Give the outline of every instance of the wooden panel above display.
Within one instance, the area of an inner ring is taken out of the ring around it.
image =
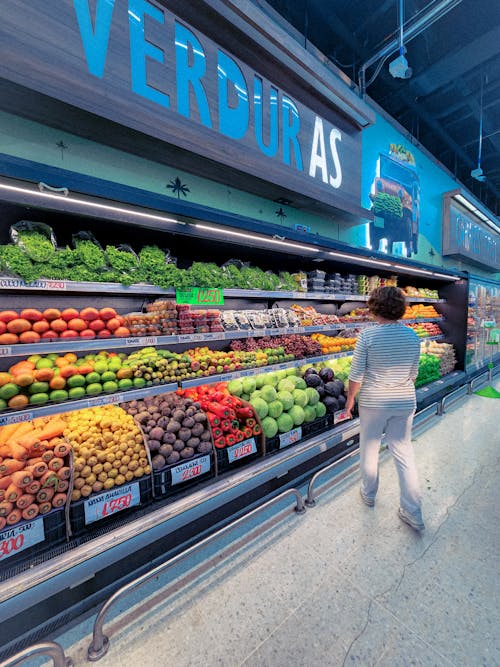
[[[13,0],[1,9],[0,40],[0,72],[1,108],[236,187],[271,198],[286,197],[293,205],[317,211],[344,212],[346,221],[357,222],[371,215],[360,206],[361,154],[361,125],[370,119],[361,100],[356,114],[352,91],[339,79],[339,95],[336,99],[330,86],[318,86],[298,77],[296,61],[280,68],[275,53],[268,55],[255,44],[255,58],[249,66],[250,43],[241,41],[245,63],[154,0],[59,0],[57,12],[49,13],[45,0]],[[196,2],[205,31],[213,36],[219,15],[219,28],[228,22],[205,3]],[[332,105],[332,95],[343,111]],[[197,18],[190,4],[191,19]],[[222,42],[238,45],[225,37]],[[270,80],[261,73],[275,75]]]

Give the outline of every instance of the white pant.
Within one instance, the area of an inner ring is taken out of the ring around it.
[[[379,453],[383,432],[385,431],[387,445],[394,459],[399,478],[400,490],[400,505],[408,513],[421,520],[421,494],[411,438],[414,410],[401,409],[397,410],[369,408],[359,407],[360,423],[360,463],[363,494],[369,499],[374,499],[377,492],[379,479],[378,468]]]

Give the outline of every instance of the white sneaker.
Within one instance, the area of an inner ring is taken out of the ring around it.
[[[364,504],[370,507],[373,507],[375,504],[375,500],[367,497],[363,492],[360,486],[360,495]]]
[[[398,511],[398,515],[400,519],[416,531],[420,532],[425,530],[425,526],[422,520],[415,517],[411,515],[402,508],[400,507]]]

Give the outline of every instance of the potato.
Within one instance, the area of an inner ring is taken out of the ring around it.
[[[186,459],[190,458],[194,456],[194,449],[191,447],[185,447],[180,453],[181,458]]]

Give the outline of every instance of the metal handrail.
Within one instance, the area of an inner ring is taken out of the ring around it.
[[[98,613],[94,623],[92,641],[87,651],[88,661],[97,661],[105,655],[109,648],[109,639],[103,632],[104,620],[111,607],[125,595],[141,586],[207,545],[226,533],[289,496],[294,496],[296,501],[295,511],[303,514],[306,510],[302,496],[296,488],[288,489],[213,533],[202,540],[141,576],[117,590],[106,602]]]
[[[470,384],[471,388],[471,392],[473,392],[475,383],[481,380],[481,382],[487,382],[489,376],[488,371],[486,371],[477,376],[477,377],[473,378]]]
[[[359,454],[359,449],[357,446],[355,449],[345,456],[330,464],[315,473],[312,477],[309,483],[308,488],[307,496],[305,501],[305,505],[309,507],[313,507],[316,503],[313,488],[315,483],[319,477],[335,468],[341,463],[349,459],[355,455]]]
[[[450,400],[458,400],[459,396],[456,394],[460,394],[465,397],[468,393],[467,385],[463,385],[458,388],[449,394],[444,397],[441,402],[441,413],[443,414],[445,411],[445,407],[446,403]],[[465,394],[463,391],[465,388]]]
[[[52,658],[54,667],[73,667],[74,663],[72,659],[65,656],[64,650],[58,643],[52,642],[43,642],[24,649],[4,661],[0,663],[0,667],[13,667],[20,664],[27,659],[35,655],[43,656],[44,655]]]

